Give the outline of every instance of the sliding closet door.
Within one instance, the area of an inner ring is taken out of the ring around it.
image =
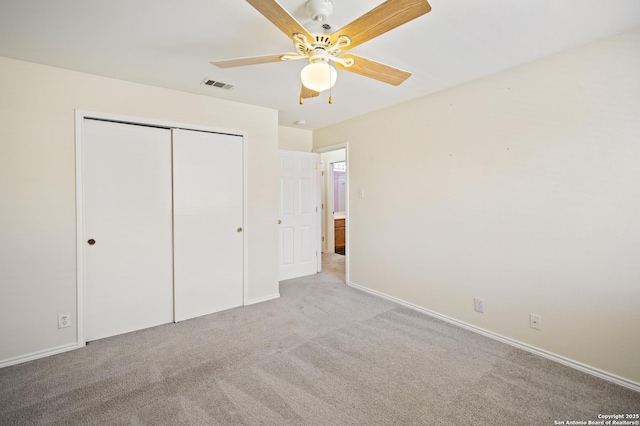
[[[173,321],[171,150],[171,130],[86,119],[83,123],[82,195],[83,211],[83,259],[85,302],[85,336],[88,341],[167,323]]]
[[[177,129],[173,133],[174,238],[175,298],[175,320],[179,321],[243,305],[243,137]]]

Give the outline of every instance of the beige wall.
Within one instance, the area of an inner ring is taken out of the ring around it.
[[[351,282],[640,384],[640,125],[640,29],[432,95],[385,109],[314,132],[314,148],[348,141],[350,145],[350,253]],[[529,328],[529,313],[542,315],[542,331]],[[473,297],[485,299],[485,314],[473,312]],[[366,199],[356,198],[358,188],[364,188]]]
[[[74,108],[243,131],[248,133],[248,183],[249,299],[254,300],[278,294],[277,227],[278,173],[277,166],[278,134],[277,111],[190,94],[7,59],[0,58],[0,340],[0,364],[35,352],[52,350],[76,342],[76,293]],[[57,330],[58,313],[72,313],[72,328]]]
[[[303,129],[291,128],[292,127],[279,126],[278,132],[278,147],[280,150],[284,150],[308,152],[312,152],[312,131]]]

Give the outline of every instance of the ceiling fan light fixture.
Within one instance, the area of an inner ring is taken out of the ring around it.
[[[316,97],[322,92],[332,88],[335,84],[337,77],[336,69],[330,65],[330,61],[337,63],[341,69],[396,86],[403,83],[412,73],[351,54],[341,56],[344,51],[353,48],[415,19],[429,12],[431,7],[427,0],[387,0],[338,30],[326,21],[333,11],[333,0],[306,0],[306,10],[313,21],[305,27],[275,0],[245,0],[294,42],[295,53],[289,53],[216,61],[211,63],[220,68],[227,68],[275,62],[303,59],[308,59],[310,63],[301,71],[300,105],[306,99]],[[329,103],[333,102],[330,94]]]
[[[317,62],[315,63],[310,63],[304,67],[301,73],[301,80],[303,85],[309,89],[317,92],[321,92],[329,89],[335,85],[337,78],[337,73],[334,67],[325,62]]]

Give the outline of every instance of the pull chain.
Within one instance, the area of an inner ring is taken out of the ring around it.
[[[329,104],[332,104],[332,86],[330,86],[330,95],[328,101]],[[332,72],[331,66],[328,67],[329,75],[329,81],[331,81],[331,70]]]

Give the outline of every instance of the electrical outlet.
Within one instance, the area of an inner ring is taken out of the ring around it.
[[[530,327],[537,330],[541,330],[541,316],[536,314],[532,314],[534,313],[530,314]]]
[[[59,329],[64,328],[66,328],[70,326],[70,315],[68,314],[58,314],[58,327]]]
[[[484,299],[474,298],[474,307],[475,311],[480,313],[484,313]]]

